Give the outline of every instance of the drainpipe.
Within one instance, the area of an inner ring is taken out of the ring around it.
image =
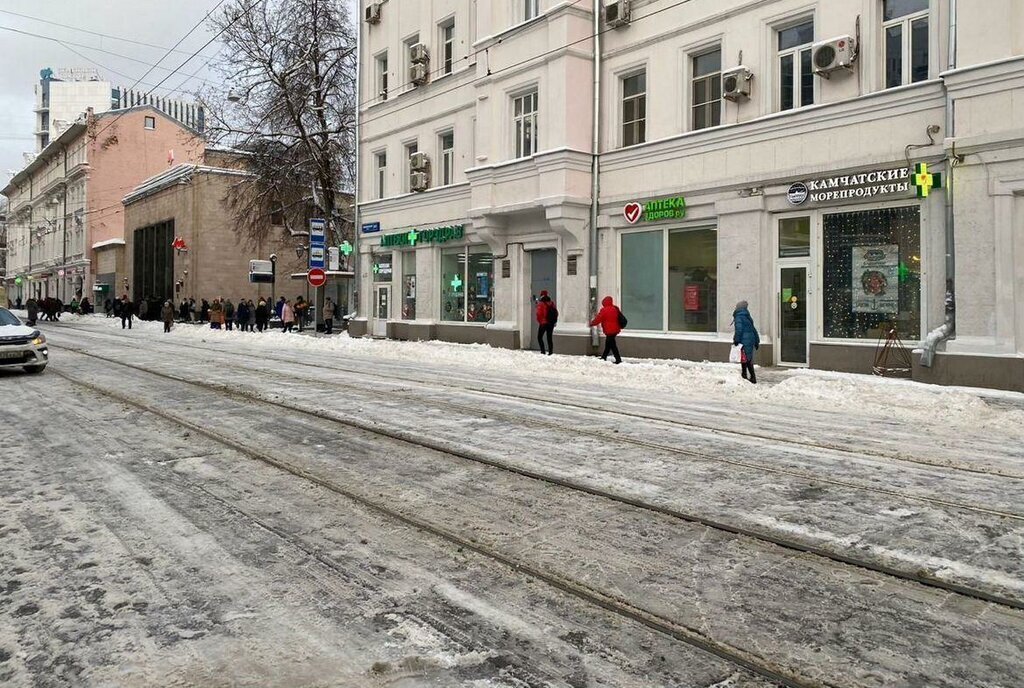
[[[945,232],[946,254],[945,268],[946,274],[945,315],[943,324],[928,334],[922,346],[921,365],[926,368],[931,368],[939,345],[955,337],[956,331],[955,253],[954,210],[954,177],[955,167],[958,161],[955,153],[947,156],[947,178],[945,200]],[[950,0],[949,54],[948,69],[952,70],[957,68],[957,0]],[[951,139],[955,139],[955,105],[949,93],[948,86],[946,90],[946,136]]]
[[[589,235],[589,271],[590,315],[596,314],[598,273],[597,238],[597,226],[599,210],[600,175],[600,139],[601,119],[600,115],[601,87],[601,74],[602,64],[600,22],[602,7],[602,0],[593,0],[593,46],[594,50],[593,73],[593,127],[592,150],[592,193]],[[591,344],[596,347],[598,343],[597,330],[591,327]]]
[[[359,312],[361,293],[361,265],[359,249],[359,242],[361,234],[361,210],[360,206],[362,185],[361,178],[361,131],[360,100],[362,76],[362,60],[363,34],[365,23],[357,20],[357,24],[361,27],[356,35],[357,47],[356,91],[354,121],[355,167],[355,177],[353,181],[353,228],[352,253],[348,261],[353,273],[351,285],[348,296],[349,306],[347,317],[350,326],[352,318],[357,317]]]

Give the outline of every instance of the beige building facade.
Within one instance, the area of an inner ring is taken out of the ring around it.
[[[876,367],[904,368],[899,345],[881,355],[888,335],[914,351],[907,366],[916,380],[1024,389],[1024,31],[1024,3],[1014,0],[969,3],[952,0],[856,0],[845,2],[782,0],[635,0],[629,3],[558,1],[482,3],[466,0],[362,2],[359,195],[360,331],[393,338],[440,339],[522,348],[534,346],[533,300],[542,288],[555,295],[561,313],[555,350],[592,353],[595,335],[587,325],[598,298],[611,294],[630,318],[619,344],[626,355],[726,361],[734,303],[746,299],[763,336],[758,363],[869,373]]]
[[[131,299],[172,300],[176,305],[183,299],[208,300],[223,298],[233,301],[284,296],[290,299],[305,294],[306,282],[292,279],[292,275],[305,270],[305,260],[297,255],[295,248],[302,245],[307,237],[291,234],[282,226],[268,226],[265,237],[249,239],[238,230],[228,199],[233,190],[246,185],[251,176],[236,166],[218,166],[216,156],[208,154],[206,164],[179,165],[142,183],[124,198],[127,254],[132,278]],[[269,260],[271,255],[277,256],[277,273],[275,283],[249,283],[249,260]]]

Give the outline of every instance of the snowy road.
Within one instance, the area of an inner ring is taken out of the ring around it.
[[[767,374],[772,385],[745,386],[727,366],[648,363],[611,368],[596,361],[442,345],[245,335],[179,327],[167,337],[147,323],[126,335],[101,318],[44,326],[54,348],[51,369],[41,377],[1,375],[12,447],[5,462],[0,525],[0,681],[18,685],[222,685],[278,685],[457,686],[1017,686],[1024,669],[1024,467],[1022,399],[841,376]]]

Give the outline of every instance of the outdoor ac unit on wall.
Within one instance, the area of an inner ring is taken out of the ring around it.
[[[410,178],[410,185],[413,192],[421,192],[426,191],[429,187],[429,175],[425,172],[412,172]]]
[[[848,36],[841,36],[814,44],[812,48],[812,58],[814,73],[825,78],[830,78],[831,74],[839,70],[850,70],[856,61],[858,54],[855,38]]]
[[[607,27],[619,27],[628,25],[631,20],[631,4],[630,0],[617,0],[617,1],[607,3],[604,8],[604,16]]]
[[[410,47],[410,58],[413,63],[418,64],[428,63],[429,59],[429,55],[427,46],[421,43],[416,43]]]
[[[722,93],[724,98],[731,101],[736,102],[749,99],[751,91],[751,81],[753,77],[753,72],[745,66],[742,65],[722,73]]]
[[[382,3],[378,2],[373,2],[365,7],[365,21],[369,24],[377,24],[381,22]]]
[[[427,83],[429,76],[429,67],[425,64],[413,64],[410,68],[410,80],[413,84],[420,85]]]
[[[429,158],[425,152],[417,152],[410,157],[410,168],[414,171],[426,171],[429,167]]]

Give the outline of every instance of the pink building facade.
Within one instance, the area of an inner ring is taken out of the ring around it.
[[[85,297],[99,303],[130,288],[129,262],[125,255],[125,225],[122,198],[139,183],[179,163],[202,162],[206,144],[198,132],[179,123],[150,105],[94,115],[90,112],[50,143],[34,160],[13,178],[2,192],[10,201],[7,285],[11,300],[56,297],[68,302]]]

